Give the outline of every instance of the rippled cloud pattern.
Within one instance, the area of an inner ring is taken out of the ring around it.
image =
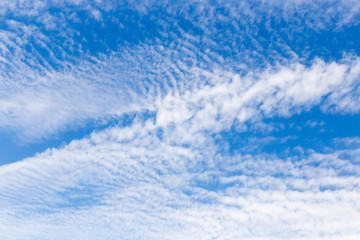
[[[98,240],[107,239],[263,239],[359,239],[360,232],[360,2],[353,0],[321,1],[295,0],[215,1],[199,0],[175,1],[47,0],[2,0],[0,4],[0,239]]]

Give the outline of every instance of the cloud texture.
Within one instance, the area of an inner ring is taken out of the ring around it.
[[[245,149],[259,148],[265,142],[284,143],[297,137],[285,132],[281,119],[291,126],[290,117],[311,113],[316,108],[324,116],[359,116],[360,62],[357,35],[360,5],[353,1],[260,1],[250,2],[187,1],[183,3],[147,1],[143,3],[100,1],[6,1],[1,3],[0,58],[0,130],[9,131],[22,142],[40,141],[91,123],[105,126],[112,121],[112,125],[64,145],[55,147],[11,164],[0,166],[0,239],[356,239],[360,234],[360,158],[359,137],[340,135],[329,141],[324,151],[307,147],[300,141],[279,154],[264,152],[254,153]],[[328,131],[326,122],[306,119],[303,127]],[[245,146],[231,145],[230,136],[244,138]],[[135,116],[122,125],[127,113]],[[283,131],[283,137],[274,137],[271,133]]]

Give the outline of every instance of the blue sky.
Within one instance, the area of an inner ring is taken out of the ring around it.
[[[2,0],[0,7],[0,239],[356,239],[360,234],[360,70],[360,3],[354,0],[324,1],[291,0],[287,1],[146,1],[28,0]]]

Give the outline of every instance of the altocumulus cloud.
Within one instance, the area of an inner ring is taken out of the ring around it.
[[[65,239],[69,238],[86,239],[215,239],[243,238],[254,239],[324,239],[355,239],[359,233],[359,164],[359,149],[343,150],[327,154],[312,153],[303,158],[297,157],[282,159],[267,154],[223,156],[210,141],[189,147],[184,147],[182,136],[174,135],[171,128],[162,128],[163,135],[158,137],[159,126],[150,121],[122,129],[113,128],[92,134],[89,138],[76,141],[61,149],[54,149],[17,163],[1,167],[1,204],[6,207],[1,210],[1,236],[8,239],[36,238]]]
[[[284,138],[257,136],[259,131],[268,134],[284,129],[281,124],[276,130],[276,121],[311,112],[315,108],[325,116],[357,116],[359,112],[360,58],[356,55],[360,49],[356,42],[360,6],[356,1],[318,2],[314,4],[309,1],[226,2],[188,1],[182,4],[169,1],[160,3],[150,1],[140,4],[125,2],[117,4],[107,1],[5,1],[1,7],[0,104],[0,128],[10,130],[22,143],[50,138],[63,131],[83,126],[89,121],[102,122],[117,119],[119,124],[94,132],[64,146],[51,148],[22,160],[0,167],[0,238],[5,239],[356,239],[360,234],[360,197],[359,138],[339,133],[324,150],[303,148],[301,140],[296,146],[289,145],[287,154],[263,152],[230,151],[238,146],[226,146],[230,133],[250,139],[252,135],[259,138],[242,149],[260,146],[262,141],[281,142],[294,136],[284,130]],[[136,116],[124,125],[120,123],[126,113]],[[328,132],[326,122],[319,125]]]

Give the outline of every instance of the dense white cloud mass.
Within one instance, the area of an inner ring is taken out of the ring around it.
[[[0,166],[0,239],[95,239],[358,239],[360,232],[360,141],[358,136],[336,135],[322,151],[308,148],[300,140],[281,154],[245,151],[258,147],[264,142],[285,142],[294,137],[289,131],[279,136],[251,136],[244,140],[246,146],[231,146],[229,132],[240,138],[257,131],[271,132],[276,123],[267,124],[266,120],[283,119],[307,113],[316,107],[323,116],[343,115],[352,116],[360,113],[360,57],[350,48],[340,48],[335,42],[346,42],[339,33],[328,46],[312,42],[311,33],[320,41],[331,39],[328,31],[349,34],[349,43],[357,36],[350,31],[359,24],[360,4],[355,1],[256,1],[252,3],[244,1],[187,1],[183,3],[148,1],[143,3],[75,0],[63,1],[0,1],[0,129],[12,132],[21,142],[33,142],[93,122],[105,125],[113,120],[113,125],[57,148],[52,148],[18,162]],[[328,122],[317,119],[305,120],[303,128],[326,129]],[[119,124],[126,114],[135,116],[125,124]]]
[[[320,60],[316,61],[311,67],[306,67],[300,64],[292,64],[288,66],[280,66],[274,70],[269,69],[259,74],[251,73],[247,76],[243,77],[229,73],[219,72],[206,72],[201,74],[208,77],[211,84],[188,92],[182,95],[169,95],[159,104],[158,121],[160,125],[187,120],[186,129],[197,131],[229,128],[237,120],[239,124],[249,121],[259,121],[262,117],[289,116],[295,113],[299,113],[304,110],[309,110],[314,106],[319,104],[325,113],[330,111],[347,112],[358,112],[359,108],[357,102],[359,94],[357,88],[359,84],[360,70],[360,62],[357,58],[347,63],[340,64],[335,62],[327,64]]]

